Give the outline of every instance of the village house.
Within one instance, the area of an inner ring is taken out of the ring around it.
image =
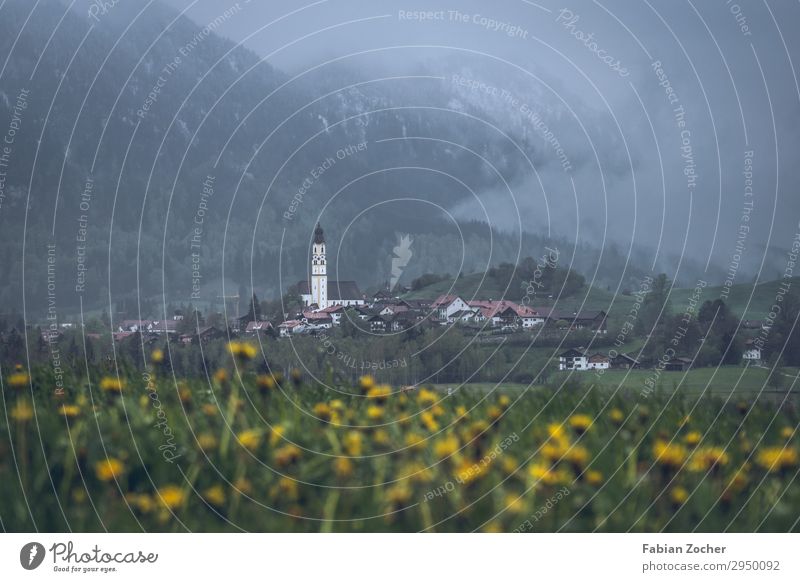
[[[301,321],[305,324],[307,329],[330,329],[333,325],[332,316],[324,311],[308,311],[303,312]]]
[[[568,370],[581,371],[589,369],[588,366],[588,359],[582,348],[570,348],[559,355],[559,370],[563,371]]]
[[[278,326],[279,336],[282,337],[288,337],[293,334],[302,333],[305,329],[305,324],[299,320],[294,319],[285,321]]]
[[[245,328],[245,335],[252,336],[264,335],[270,332],[273,328],[272,324],[267,321],[249,321]]]
[[[745,343],[744,350],[742,354],[742,360],[746,363],[751,363],[756,364],[761,362],[762,358],[762,352],[760,348],[754,343],[753,339],[748,339]]]
[[[634,369],[639,367],[639,362],[634,358],[627,354],[620,353],[610,359],[610,369]]]
[[[686,371],[691,367],[692,361],[690,358],[682,357],[675,357],[665,362],[664,367],[664,371]]]
[[[587,369],[593,370],[602,369],[609,369],[610,365],[610,360],[608,356],[604,354],[598,352],[598,353],[593,354],[587,358]]]
[[[431,305],[431,309],[436,311],[438,320],[445,324],[454,313],[468,309],[470,306],[458,296],[454,295],[440,295]]]

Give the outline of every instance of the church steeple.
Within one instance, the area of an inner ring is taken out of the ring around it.
[[[319,222],[318,222],[314,232],[314,244],[322,244],[325,242],[323,230]]]
[[[318,223],[314,231],[314,242],[312,246],[311,277],[311,290],[312,302],[316,303],[321,310],[328,306],[327,288],[326,257],[326,248],[323,230],[319,223]]]

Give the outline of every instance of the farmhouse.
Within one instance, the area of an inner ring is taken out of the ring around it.
[[[692,361],[691,359],[684,357],[675,357],[665,362],[664,367],[664,371],[685,371],[690,368]]]
[[[753,339],[748,339],[745,343],[745,348],[742,355],[742,360],[747,363],[747,362],[754,363],[759,363],[762,359],[762,353],[760,348],[754,343]]]
[[[636,359],[629,355],[620,353],[610,359],[610,369],[634,369],[639,367],[639,363]]]
[[[457,312],[465,310],[469,308],[469,305],[462,299],[455,295],[440,295],[431,305],[431,309],[435,310],[438,318],[441,322],[445,322],[449,321],[451,316]]]
[[[301,333],[305,330],[305,326],[302,321],[296,320],[288,320],[278,325],[279,335],[281,337],[287,337],[293,334]]]
[[[610,360],[608,356],[599,352],[592,355],[587,358],[587,369],[609,369],[610,365]]]
[[[588,366],[588,359],[582,348],[570,348],[559,355],[559,370],[570,370],[581,371],[589,369]]]
[[[248,321],[245,330],[245,334],[252,336],[262,335],[268,333],[272,328],[272,324],[267,321]]]

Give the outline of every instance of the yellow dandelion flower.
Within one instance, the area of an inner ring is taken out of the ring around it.
[[[100,481],[107,482],[117,478],[124,472],[124,464],[118,459],[109,457],[109,458],[96,462],[94,467],[96,476]]]
[[[669,493],[669,498],[672,503],[676,505],[683,505],[687,500],[689,496],[688,492],[685,488],[680,486],[676,486],[671,489]]]
[[[367,392],[375,386],[375,382],[373,378],[369,375],[365,375],[360,377],[359,381],[359,385],[363,392]]]
[[[18,371],[18,372],[11,374],[7,379],[7,383],[10,387],[15,388],[24,388],[29,384],[30,378],[27,373]]]
[[[729,460],[729,456],[722,447],[712,446],[698,448],[692,455],[689,461],[688,470],[694,472],[705,472],[711,470],[715,470],[722,466],[728,465]]]
[[[159,498],[162,504],[168,509],[173,510],[180,508],[186,502],[186,496],[183,490],[179,487],[175,485],[167,485],[158,489]]]
[[[756,463],[770,473],[779,473],[796,466],[798,463],[798,453],[796,449],[787,447],[773,446],[775,447],[767,447],[759,451],[756,456]]]
[[[519,468],[519,464],[516,458],[509,455],[503,457],[501,463],[501,467],[504,473],[511,475],[517,472]]]
[[[663,466],[675,469],[681,466],[686,459],[686,450],[682,445],[676,444],[671,444],[662,440],[657,440],[653,446],[653,456],[655,461]]]
[[[203,433],[197,436],[197,441],[198,445],[204,452],[209,452],[217,448],[217,438],[213,434],[207,433]]]
[[[569,444],[561,441],[550,441],[541,447],[540,453],[543,458],[551,462],[551,464],[560,461],[564,456],[569,448]]]
[[[215,404],[207,403],[202,406],[203,413],[207,416],[215,416],[218,412],[218,408]]]
[[[238,442],[245,448],[252,452],[253,452],[257,449],[260,442],[261,436],[259,431],[254,429],[248,429],[238,433],[237,438]]]
[[[394,507],[401,507],[407,504],[411,498],[412,493],[410,488],[403,484],[399,484],[389,488],[386,492],[385,496],[388,503]]]
[[[423,406],[427,406],[432,405],[437,403],[439,399],[437,394],[433,391],[425,388],[420,389],[417,398],[417,403]]]
[[[180,400],[183,404],[187,404],[191,403],[192,398],[192,394],[190,389],[186,386],[181,386],[178,390],[178,395]]]
[[[58,409],[59,414],[63,416],[68,419],[73,419],[80,415],[81,410],[79,406],[75,405],[63,404]]]
[[[282,476],[278,482],[278,489],[281,495],[285,498],[294,501],[299,498],[299,485],[297,481],[287,476]]]
[[[338,477],[342,478],[346,478],[351,476],[354,470],[354,465],[352,461],[348,458],[344,457],[337,457],[333,462],[333,468],[334,474]]]
[[[34,414],[34,411],[30,404],[27,400],[19,400],[11,409],[10,417],[21,424],[31,420]]]
[[[151,359],[153,363],[158,364],[163,362],[164,360],[164,354],[163,350],[159,349],[154,349],[151,353]]]
[[[377,421],[382,419],[384,414],[384,410],[382,407],[373,405],[368,407],[366,412],[368,420]]]
[[[552,439],[564,439],[567,437],[564,426],[563,424],[552,423],[547,426],[547,430],[548,436]]]
[[[321,421],[329,421],[331,417],[332,413],[331,407],[326,403],[322,402],[315,404],[312,410],[313,414]]]
[[[228,372],[223,368],[219,368],[214,372],[213,377],[217,383],[222,384],[226,382],[228,378]]]
[[[270,434],[269,441],[270,446],[274,447],[278,445],[284,438],[286,431],[286,427],[281,425],[275,425],[271,430]]]
[[[391,387],[388,385],[383,384],[372,387],[368,390],[366,395],[368,399],[374,400],[380,403],[385,402],[392,393]]]
[[[225,503],[226,497],[224,488],[218,484],[213,486],[212,486],[205,490],[202,495],[204,500],[205,500],[210,504],[217,507],[222,507]]]
[[[413,450],[422,450],[427,447],[427,442],[424,436],[414,432],[410,432],[406,434],[405,441],[406,446]]]
[[[290,444],[282,447],[275,451],[274,455],[276,464],[282,467],[285,467],[296,462],[300,457],[303,451],[294,445]]]
[[[274,377],[271,375],[263,374],[256,377],[256,383],[260,390],[264,392],[271,391],[276,387],[276,383]]]
[[[387,446],[390,442],[390,436],[387,431],[383,429],[379,429],[374,432],[373,437],[373,442],[378,445],[383,446]]]
[[[457,405],[454,412],[457,421],[466,420],[468,417],[468,413],[466,407],[463,405]]]
[[[414,483],[430,483],[434,477],[434,473],[427,467],[423,464],[418,462],[412,462],[402,466],[398,474],[398,479],[401,480],[407,479]]]
[[[511,403],[511,399],[506,395],[501,395],[499,399],[498,400],[498,405],[503,409],[505,409],[509,407]]]
[[[456,479],[461,483],[470,484],[482,477],[488,472],[489,464],[477,463],[464,459],[459,465],[454,472]]]
[[[585,480],[589,485],[594,486],[599,486],[604,482],[604,478],[602,472],[595,470],[589,470],[584,473],[583,476]]]
[[[585,447],[579,446],[573,446],[565,452],[564,458],[572,465],[579,470],[583,469],[590,458],[590,453]]]
[[[491,406],[487,411],[487,416],[489,420],[493,422],[499,419],[502,415],[502,409],[496,406]]]
[[[459,449],[460,444],[458,438],[455,436],[451,435],[440,439],[434,444],[434,452],[437,458],[442,459],[454,455]]]
[[[233,481],[233,488],[237,493],[249,496],[253,490],[252,484],[247,478],[243,477],[239,477]]]
[[[791,439],[794,435],[795,429],[787,426],[782,428],[780,432],[780,436],[785,439]]]
[[[617,408],[613,408],[609,413],[609,417],[612,423],[618,426],[622,424],[625,418],[625,415],[622,410]]]
[[[430,411],[425,411],[420,414],[420,419],[422,423],[429,432],[435,432],[439,430],[439,425],[434,416]]]
[[[343,443],[348,455],[356,457],[362,455],[362,444],[363,438],[360,432],[353,430],[347,433],[343,439]]]
[[[702,434],[698,431],[692,431],[687,433],[684,439],[685,444],[690,447],[694,447],[699,444],[702,439]]]
[[[124,385],[124,381],[120,379],[113,377],[104,377],[100,383],[100,389],[108,393],[119,394],[122,392]]]
[[[514,493],[510,493],[505,496],[504,502],[504,506],[506,510],[513,514],[519,514],[523,512],[525,508],[525,503],[523,498]]]
[[[156,505],[151,496],[143,493],[130,493],[125,495],[125,499],[138,511],[141,513],[150,513],[155,509]]]
[[[249,360],[255,358],[258,352],[255,346],[248,342],[231,341],[228,345],[228,349],[232,356],[237,357],[242,360]]]
[[[749,481],[747,473],[748,467],[746,463],[736,471],[730,479],[726,488],[726,492],[737,493],[745,489]]]
[[[587,431],[591,426],[593,422],[592,418],[590,416],[583,414],[577,414],[570,417],[568,422],[571,428],[577,432],[575,433],[582,434]]]
[[[553,485],[558,484],[561,480],[561,475],[549,465],[545,463],[533,463],[528,469],[529,475],[536,481],[548,485]]]

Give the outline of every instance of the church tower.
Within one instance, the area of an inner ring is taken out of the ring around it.
[[[319,309],[325,309],[328,305],[327,291],[326,254],[326,248],[323,230],[318,222],[314,232],[314,239],[312,247],[311,276],[311,300],[318,305]]]

